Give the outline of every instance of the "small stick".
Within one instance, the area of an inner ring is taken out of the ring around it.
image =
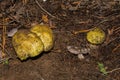
[[[2,59],[5,55],[5,50],[6,38],[6,26],[3,26],[2,37],[2,57],[1,55]],[[3,19],[3,24],[6,22],[4,18]]]
[[[118,33],[120,31],[120,27],[119,27],[115,29],[114,28],[115,33]]]
[[[10,56],[11,56],[7,50],[5,48],[5,52]],[[0,42],[0,47],[3,48],[1,43]]]
[[[120,43],[119,45],[115,47],[112,51],[113,52],[114,52],[120,47]]]
[[[54,18],[57,18],[54,16],[43,8],[39,3],[38,0],[35,0],[36,3],[39,7],[41,9],[50,16]]]
[[[107,73],[111,73],[115,71],[120,70],[120,68],[117,68],[110,71],[107,71]]]
[[[77,31],[73,31],[74,34],[83,33],[90,31],[89,29],[87,30],[83,30]]]
[[[73,31],[73,34],[84,33],[89,32],[91,30],[95,29],[96,27],[93,28],[85,30]]]

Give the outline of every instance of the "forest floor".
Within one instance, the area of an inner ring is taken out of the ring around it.
[[[0,0],[0,34],[1,38],[0,40],[1,46],[0,51],[0,55],[3,49],[2,47],[4,46],[6,55],[5,59],[0,58],[0,80],[120,80],[120,1],[118,0],[45,0]],[[20,61],[16,56],[15,50],[13,49],[12,42],[12,38],[6,35],[4,35],[9,33],[12,29],[19,27],[26,28],[24,29],[29,29],[33,23],[39,23],[48,24],[51,28],[53,31],[55,37],[55,41],[53,49],[50,52],[46,53],[43,52],[42,54],[34,58],[30,58],[25,61]],[[84,48],[89,49],[90,44],[86,39],[86,34],[88,30],[94,28],[94,27],[98,27],[104,30],[106,35],[106,39],[105,40],[102,44],[98,45],[97,44],[98,48],[94,49],[90,48],[90,53],[89,51],[85,52],[88,53],[84,55],[84,59],[79,59],[77,55],[70,53],[67,47],[70,46],[74,47],[78,47],[80,50]],[[103,66],[98,65],[98,63],[102,64]],[[8,61],[6,60],[10,57]],[[106,73],[107,72],[106,76],[104,73]],[[103,69],[103,71],[100,70]]]

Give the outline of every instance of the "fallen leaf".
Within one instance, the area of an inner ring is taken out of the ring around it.
[[[43,13],[42,18],[42,20],[46,23],[48,23],[49,19],[48,21],[48,15],[44,15]]]

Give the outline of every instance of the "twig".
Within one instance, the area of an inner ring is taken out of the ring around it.
[[[117,39],[120,39],[120,37],[115,37],[117,38],[114,37],[112,38],[113,35],[117,35],[118,34],[119,36],[120,28],[120,27],[116,28],[115,27],[114,25],[112,28],[113,29],[108,29],[107,31],[108,33],[106,37],[106,41],[104,42],[106,46],[107,45],[113,41]],[[120,46],[118,45],[117,47],[112,50],[112,52],[116,51],[118,47],[119,49]]]
[[[114,30],[115,34],[116,33],[120,32],[120,27],[119,27],[115,29]]]
[[[115,47],[112,51],[112,53],[116,51],[120,46],[120,43],[119,45]]]
[[[8,51],[8,50],[5,49],[5,51],[11,58],[11,56]],[[0,42],[0,47],[3,48],[1,43]]]
[[[111,16],[106,17],[101,21],[99,23],[94,26],[97,26],[103,23],[108,21],[110,21],[120,17],[120,15],[117,15],[116,17],[114,14],[110,15]],[[112,16],[113,16],[113,17]],[[115,17],[114,16],[115,16]],[[113,18],[114,17],[114,18]]]
[[[5,50],[6,38],[6,26],[1,26],[3,27],[2,36],[2,54],[1,52],[2,56],[1,55],[2,59],[5,55]],[[4,18],[3,19],[3,24],[6,22]]]
[[[97,27],[93,27],[93,28],[85,30],[73,31],[73,34],[84,33],[85,33],[96,28]]]
[[[110,71],[107,71],[107,73],[111,73],[115,71],[120,70],[120,68],[117,68]]]
[[[50,16],[54,18],[57,18],[54,16],[43,8],[39,3],[38,0],[35,0],[36,3],[39,7],[41,9]]]

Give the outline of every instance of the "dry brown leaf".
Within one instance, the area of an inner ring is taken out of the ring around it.
[[[43,14],[42,16],[42,20],[46,23],[48,23],[49,22],[48,15]]]
[[[25,4],[30,0],[22,0],[22,3]]]

